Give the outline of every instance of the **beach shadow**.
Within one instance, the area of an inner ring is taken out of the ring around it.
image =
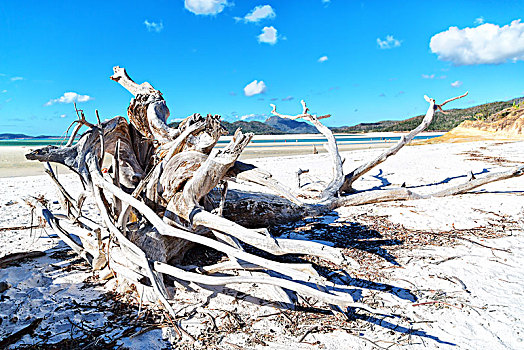
[[[60,240],[55,246],[44,251],[42,256],[16,261],[0,269],[0,280],[8,282],[8,288],[0,292],[0,303],[2,312],[10,316],[2,319],[0,331],[0,348],[47,349],[112,349],[123,345],[124,339],[155,323],[160,325],[162,314],[149,311],[138,318],[139,304],[129,303],[124,296],[105,291],[101,288],[105,282],[94,278],[90,273],[91,267]],[[80,274],[87,277],[82,280],[72,279],[71,276]],[[159,344],[166,347],[170,344],[160,339]],[[24,331],[32,325],[31,331]],[[141,344],[140,338],[136,344]]]
[[[391,185],[391,182],[381,175],[383,175],[383,170],[381,169],[379,169],[379,173],[376,175],[372,175],[370,176],[381,181],[381,185],[371,188],[370,190],[379,190],[388,186]]]
[[[370,316],[354,313],[349,315],[356,320],[361,320],[390,330],[396,332],[409,335],[413,335],[425,338],[430,339],[439,343],[452,346],[457,346],[457,344],[449,342],[442,340],[436,336],[431,335],[424,331],[414,329],[405,327],[385,320],[386,317],[398,318],[398,316],[389,316],[385,315],[382,319],[374,316]]]
[[[460,175],[449,177],[437,182],[418,185],[410,186],[406,186],[407,188],[412,189],[436,186],[449,183],[453,180],[464,178],[464,179],[468,178],[469,174]],[[383,172],[380,168],[378,175],[372,175],[370,176],[381,181],[380,185],[367,189],[359,191],[357,192],[365,192],[381,190],[393,184],[389,180],[382,176]],[[483,174],[490,173],[489,168],[482,169],[484,170],[473,173],[474,176],[478,176]]]
[[[503,191],[492,191],[481,189],[479,189],[481,190],[468,192],[468,193],[477,195],[478,194],[524,194],[524,191],[515,190]]]
[[[411,189],[416,188],[427,187],[436,186],[449,183],[452,180],[464,178],[464,179],[468,178],[469,174],[464,174],[460,175],[451,177],[448,177],[441,181],[427,184],[413,186],[409,186],[407,187]],[[484,174],[489,173],[489,168],[485,168],[481,171],[479,171],[472,174],[476,176]]]
[[[308,218],[289,224],[277,226],[270,229],[270,233],[276,237],[315,241],[339,248],[356,249],[364,251],[378,256],[388,262],[399,267],[399,264],[394,256],[389,253],[384,247],[402,245],[404,241],[397,239],[391,239],[385,238],[377,231],[359,223],[355,222],[349,222],[337,223],[338,215],[336,211],[319,218]]]
[[[266,305],[270,305],[275,308],[283,311],[292,310],[313,315],[319,315],[330,316],[332,311],[325,308],[316,307],[313,305],[292,305],[247,294],[234,288],[223,286],[213,286],[198,284],[201,288],[212,291],[204,305],[208,303],[211,299],[216,297],[220,294],[224,295],[228,295],[238,300],[241,300],[252,304],[261,306]],[[371,315],[359,313],[358,308],[347,308],[345,313],[349,321],[353,321],[358,320],[379,326],[397,333],[416,336],[432,340],[441,344],[456,346],[456,344],[442,340],[436,336],[429,334],[425,331],[409,328],[403,325],[397,324],[392,321],[386,321],[386,319],[400,319],[399,315],[375,314]],[[315,320],[318,320],[318,316],[315,316]],[[354,301],[358,301],[358,298],[354,299]]]

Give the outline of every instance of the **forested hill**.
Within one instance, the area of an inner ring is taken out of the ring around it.
[[[517,103],[521,102],[524,98],[522,97],[507,101],[499,102],[493,102],[463,109],[456,109],[446,110],[445,114],[440,112],[436,113],[433,121],[425,131],[449,131],[457,126],[465,120],[482,120],[489,119],[490,116],[501,111],[506,108],[510,107]],[[374,123],[362,123],[354,126],[342,127],[337,127],[331,128],[333,132],[340,133],[375,132],[400,131],[408,131],[413,129],[420,124],[424,116],[424,114],[404,120],[398,121],[382,121]]]
[[[488,120],[493,115],[524,100],[524,96],[507,101],[499,102],[493,102],[463,109],[455,109],[447,110],[445,114],[440,112],[435,114],[434,120],[425,131],[441,131],[446,132],[454,128],[465,120]],[[251,132],[261,136],[261,134],[270,135],[302,133],[315,133],[315,128],[311,125],[302,121],[291,121],[275,117],[270,117],[265,122],[253,121],[236,121],[231,123],[226,121],[221,122],[223,126],[227,129],[231,136],[239,126],[245,132]],[[361,123],[354,126],[333,127],[329,128],[336,133],[384,132],[391,131],[408,131],[413,129],[419,125],[425,115],[421,115],[404,120],[399,121],[389,120],[370,123]],[[176,127],[179,123],[171,123],[168,125]]]
[[[262,122],[256,121],[248,121],[250,122],[242,121],[236,121],[232,123],[222,120],[221,123],[224,128],[228,130],[228,135],[233,135],[235,131],[239,128],[241,128],[243,132],[248,132],[253,133],[257,135],[275,135],[286,134],[286,132],[282,131]],[[179,122],[174,122],[167,124],[171,127],[178,127]]]

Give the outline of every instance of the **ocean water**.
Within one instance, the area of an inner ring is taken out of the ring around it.
[[[251,141],[252,146],[288,145],[321,144],[326,142],[326,139],[320,136],[313,138],[302,138],[289,135],[290,136],[285,138],[265,139],[255,139]],[[67,144],[67,139],[57,138],[46,138],[44,139],[22,139],[0,140],[0,147],[5,146],[34,146],[34,147],[50,145],[56,145],[58,146]],[[400,136],[386,137],[367,137],[351,134],[346,135],[337,135],[336,138],[337,142],[341,143],[364,144],[390,142],[400,140]],[[440,134],[432,135],[420,135],[415,137],[416,140],[424,140],[439,136]],[[219,140],[217,144],[221,145],[229,143],[229,140]]]
[[[35,146],[57,145],[55,146],[65,145],[68,141],[68,139],[56,138],[46,138],[40,139],[18,139],[4,140],[0,140],[0,146]]]

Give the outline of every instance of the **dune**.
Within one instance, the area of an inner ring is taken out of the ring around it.
[[[419,144],[431,144],[447,142],[468,142],[486,140],[513,141],[524,140],[524,106],[521,107],[517,106],[505,109],[489,117],[485,120],[467,120],[463,122],[458,126],[445,134],[439,137],[427,140],[416,142]]]

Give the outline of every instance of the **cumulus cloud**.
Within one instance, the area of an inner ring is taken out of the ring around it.
[[[3,92],[1,93],[7,93],[7,90],[5,89],[1,91]]]
[[[466,65],[491,64],[500,64],[509,61],[515,62],[519,60],[524,60],[524,24],[520,19],[511,22],[511,24],[501,27],[497,25],[488,23],[472,28],[459,29],[458,27],[451,27],[446,31],[436,34],[431,38],[430,45],[432,52],[437,54],[440,60],[452,62],[455,66]]]
[[[163,29],[163,24],[162,22],[156,23],[158,22],[150,22],[147,20],[145,20],[144,23],[146,27],[149,32],[161,32]]]
[[[45,105],[45,106],[49,106],[54,104],[57,103],[65,103],[82,102],[86,102],[92,100],[93,98],[87,95],[82,95],[78,94],[75,92],[67,92],[65,93],[61,97],[48,101]]]
[[[451,83],[451,86],[455,88],[457,88],[463,85],[463,82],[457,80],[457,81]]]
[[[264,5],[262,6],[257,6],[242,19],[246,22],[258,22],[264,19],[268,19],[276,17],[276,14],[273,9],[270,5]]]
[[[224,7],[229,5],[228,0],[185,0],[185,8],[191,12],[198,15],[215,15],[223,11]]]
[[[277,30],[272,26],[268,27],[263,27],[262,32],[258,37],[258,41],[262,43],[267,43],[271,45],[273,45],[277,43],[278,37]]]
[[[245,96],[252,96],[263,93],[266,91],[266,86],[264,82],[255,80],[254,81],[250,83],[244,87],[244,92]]]
[[[15,81],[20,81],[25,79],[22,77],[16,76],[9,79],[14,82]]]
[[[322,63],[328,60],[328,56],[323,56],[319,58],[318,61],[318,62]]]
[[[380,38],[377,38],[377,43],[380,49],[389,49],[402,46],[401,45],[401,41],[398,40],[393,37],[393,35],[387,35],[385,40],[381,40]]]
[[[60,118],[65,118],[68,116],[66,114],[62,114],[61,113]]]

